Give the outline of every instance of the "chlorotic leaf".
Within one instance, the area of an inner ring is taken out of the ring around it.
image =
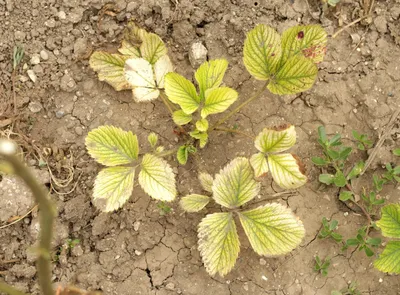
[[[400,238],[400,204],[390,204],[383,207],[382,206],[381,213],[381,218],[380,220],[376,222],[377,226],[381,229],[382,233],[383,236],[393,238]]]
[[[149,142],[151,147],[153,148],[157,145],[158,139],[158,135],[156,134],[157,133],[151,132],[148,137],[148,142]]]
[[[244,45],[244,63],[247,70],[252,76],[259,80],[268,80],[276,72],[279,61],[281,57],[281,46],[279,34],[272,28],[266,25],[261,24],[258,25],[248,33]]]
[[[272,93],[280,95],[291,94],[295,94],[309,89],[314,83],[317,76],[318,70],[316,65],[310,60],[302,56],[293,56],[279,69],[274,77],[270,82],[267,87]]]
[[[198,177],[201,184],[204,190],[208,192],[212,192],[212,187],[214,179],[213,178],[210,174],[202,172],[201,174],[200,172]]]
[[[192,121],[192,116],[191,114],[187,114],[183,111],[181,110],[177,110],[179,111],[175,111],[172,116],[174,123],[180,126],[184,125]]]
[[[121,54],[128,56],[130,58],[140,58],[141,56],[139,49],[135,46],[129,42],[125,40],[123,40],[121,46],[118,50]]]
[[[160,93],[158,89],[154,88],[141,87],[137,87],[133,89],[132,88],[133,98],[136,100],[134,101],[141,102],[150,101],[154,100],[158,98]]]
[[[217,88],[221,85],[222,81],[228,66],[228,61],[224,59],[218,59],[205,62],[199,67],[195,74],[195,78],[199,86],[200,92],[200,97],[203,102],[205,96],[205,92],[209,89]]]
[[[272,129],[265,128],[262,132],[258,134],[255,140],[255,147],[260,151],[264,153],[275,153],[284,151],[290,148],[295,144],[296,140],[296,133],[294,125],[288,125]]]
[[[174,71],[172,63],[168,55],[163,55],[165,56],[160,57],[154,66],[154,70],[157,86],[159,88],[164,88],[164,83],[165,75],[170,72]]]
[[[210,89],[206,91],[205,96],[205,102],[203,107],[201,113],[202,118],[206,118],[208,115],[213,114],[224,112],[229,106],[235,102],[239,94],[234,90],[228,87],[219,87],[221,88]]]
[[[199,140],[200,148],[202,148],[207,144],[208,140],[208,134],[205,132],[201,132],[198,130],[194,130],[196,131],[189,132],[189,135],[194,138]]]
[[[201,222],[198,229],[199,249],[205,267],[208,273],[212,276],[218,273],[222,276],[226,275],[234,266],[240,250],[240,244],[235,224],[232,213],[214,213],[206,216]]]
[[[112,54],[105,52],[99,51],[95,51],[91,56],[89,62],[91,68],[98,73],[98,77],[100,81],[104,81],[111,85],[116,91],[130,89],[131,87],[125,78],[124,73],[124,69],[125,61],[131,57],[117,54]]]
[[[374,261],[374,267],[383,272],[400,274],[400,241],[389,241],[386,246],[384,250],[379,256],[379,258]]]
[[[142,43],[140,47],[140,51],[143,58],[149,62],[151,64],[155,64],[158,60],[161,57],[167,54],[167,48],[166,48],[164,43],[161,38],[157,35],[152,33],[147,33],[143,38]]]
[[[189,212],[197,212],[201,210],[209,203],[210,199],[208,196],[196,194],[192,194],[181,198],[180,203],[180,205],[184,211]]]
[[[139,183],[145,192],[155,199],[168,202],[174,200],[177,194],[175,183],[175,176],[169,164],[164,160],[160,158],[150,154],[145,154],[142,161],[141,166],[141,170],[139,174]]]
[[[260,188],[260,184],[254,180],[254,174],[248,159],[239,157],[233,160],[221,170],[219,174],[216,175],[212,188],[213,193],[213,197],[218,204],[228,208],[237,208],[248,202],[258,195]]]
[[[145,30],[139,27],[132,21],[128,22],[128,23],[124,32],[124,40],[125,40],[136,46],[139,46],[146,38],[149,33]]]
[[[85,141],[88,152],[98,163],[108,166],[113,166],[129,164],[138,158],[139,148],[137,137],[130,131],[128,132],[113,126],[101,126],[96,129],[90,131]]]
[[[196,92],[195,86],[188,80],[182,76],[176,73],[168,73],[165,77],[165,85],[164,85],[166,93],[170,101],[179,105],[186,114],[191,114],[197,110],[199,106],[200,100]]]
[[[178,162],[182,165],[185,165],[187,162],[189,153],[188,150],[187,146],[183,145],[178,148],[177,154],[177,158]]]
[[[275,182],[281,187],[287,189],[294,189],[299,187],[303,185],[307,182],[307,178],[304,173],[304,169],[302,163],[294,155],[287,153],[283,154],[279,154],[269,155],[268,159],[269,167],[272,176]]]
[[[252,247],[257,254],[262,255],[281,255],[290,252],[300,244],[305,234],[305,230],[301,221],[293,215],[291,210],[277,203],[272,203],[255,209],[239,213],[239,218]]]
[[[93,191],[94,204],[104,212],[108,212],[116,210],[122,206],[131,197],[134,183],[135,169],[134,167],[108,167],[100,171],[96,178]]]
[[[201,132],[206,132],[208,130],[209,124],[207,120],[205,119],[200,119],[200,120],[196,122],[196,126],[197,130],[199,130]]]
[[[258,154],[253,154],[250,159],[250,163],[254,170],[255,176],[256,177],[260,177],[264,175],[269,171],[267,159],[263,153],[256,153]]]

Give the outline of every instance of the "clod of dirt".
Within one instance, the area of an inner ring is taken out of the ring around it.
[[[60,88],[64,91],[69,92],[73,92],[76,88],[76,84],[74,80],[71,75],[67,73],[61,79],[60,84]]]
[[[207,54],[208,52],[205,46],[200,42],[196,42],[191,45],[191,46],[189,54],[189,60],[193,68],[196,69],[204,62],[207,60]]]
[[[382,16],[379,16],[374,19],[374,23],[377,29],[377,31],[383,34],[387,32],[387,21],[385,16],[384,15],[380,15]]]
[[[31,102],[30,102],[28,106],[29,110],[33,113],[36,113],[40,112],[43,108],[40,102],[33,101]]]
[[[78,38],[75,43],[74,46],[74,53],[76,57],[82,56],[86,54],[87,52],[88,40],[85,38]]]

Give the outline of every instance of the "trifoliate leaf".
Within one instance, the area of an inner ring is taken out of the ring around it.
[[[122,129],[111,126],[101,126],[96,129],[90,131],[85,141],[88,152],[98,163],[108,166],[113,166],[129,164],[138,158],[139,148],[137,136],[130,132],[123,131]]]
[[[250,163],[254,170],[255,176],[256,177],[260,177],[267,173],[269,171],[267,159],[263,153],[256,153],[258,154],[253,154],[250,159]]]
[[[165,91],[170,101],[179,105],[186,114],[191,114],[197,110],[199,106],[200,100],[196,92],[195,86],[188,80],[182,76],[176,73],[168,73],[165,77]]]
[[[175,176],[169,164],[164,160],[160,158],[150,154],[145,154],[142,161],[141,166],[141,170],[139,174],[139,183],[145,192],[155,199],[168,202],[174,200],[177,194],[175,183]]]
[[[187,114],[182,110],[177,110],[179,111],[175,111],[172,116],[174,123],[180,126],[184,125],[192,121],[192,116],[191,114]]]
[[[275,129],[269,129],[265,128],[262,132],[258,134],[255,140],[255,147],[260,151],[264,153],[275,153],[284,151],[290,148],[295,144],[296,140],[296,134],[295,127],[291,125],[279,127]]]
[[[140,52],[143,58],[149,62],[151,64],[155,64],[158,60],[161,57],[167,54],[167,48],[166,48],[164,43],[161,38],[157,35],[152,33],[148,33],[143,37],[142,41],[143,41],[140,47]]]
[[[131,197],[133,189],[135,172],[135,167],[110,167],[102,170],[100,172],[97,176],[95,181],[93,193],[94,204],[103,212],[108,212],[116,210],[122,206]]]
[[[301,55],[312,60],[314,63],[318,63],[322,61],[324,57],[326,52],[327,42],[327,34],[325,30],[319,25],[309,25],[305,26],[298,26],[292,27],[283,32],[282,37],[282,58],[279,65],[283,65],[291,56]]]
[[[209,203],[210,199],[208,196],[196,194],[192,194],[181,198],[180,203],[180,205],[184,211],[189,212],[197,212],[201,210]]]
[[[205,62],[199,67],[195,74],[195,78],[199,86],[200,92],[200,96],[202,102],[205,97],[205,92],[209,89],[215,88],[219,87],[222,82],[226,70],[228,66],[228,61],[224,59],[218,59]]]
[[[208,140],[208,134],[204,132],[201,132],[197,130],[194,131],[190,132],[189,131],[189,135],[194,138],[199,140],[200,148],[202,148],[207,144]]]
[[[99,51],[95,51],[91,56],[89,62],[91,68],[98,73],[98,78],[100,81],[104,81],[111,85],[116,91],[130,89],[131,87],[125,78],[124,73],[124,69],[125,61],[131,57],[117,54],[112,54],[105,52]]]
[[[294,189],[299,187],[303,185],[307,182],[307,178],[304,171],[303,164],[295,157],[291,154],[279,154],[269,155],[268,162],[271,174],[275,182],[281,187],[287,189]]]
[[[212,187],[214,179],[213,178],[210,174],[202,172],[200,172],[198,177],[200,182],[202,186],[205,191],[212,192]]]
[[[301,221],[295,217],[290,209],[276,203],[272,203],[255,209],[239,213],[240,220],[243,227],[252,247],[257,254],[262,255],[280,255],[288,253],[300,244],[305,234],[305,230]]]
[[[160,88],[164,88],[165,79],[165,75],[170,72],[173,72],[173,66],[168,55],[165,55],[158,59],[154,66],[154,71],[156,79],[157,87]]]
[[[235,158],[216,175],[212,188],[214,198],[217,203],[228,208],[236,208],[241,206],[257,196],[260,190],[260,184],[254,180],[254,174],[247,158]]]
[[[127,60],[126,61],[124,71],[126,79],[133,88],[133,93],[134,99],[138,102],[146,101],[150,101],[156,99],[159,95],[159,91],[156,87],[154,79],[153,69],[151,64],[146,60],[142,58],[132,58]]]
[[[226,275],[234,266],[240,250],[240,244],[235,224],[232,213],[214,213],[206,216],[201,222],[198,229],[199,249],[203,262],[208,273],[212,276],[218,273],[222,276]]]
[[[291,94],[295,94],[309,89],[314,83],[317,76],[318,71],[317,67],[311,60],[306,58],[302,56],[297,55],[292,57],[278,70],[276,74],[270,82],[267,87],[272,93],[280,95]]]
[[[177,158],[178,162],[182,165],[185,165],[187,162],[189,153],[188,149],[186,145],[183,145],[178,148],[177,154]]]
[[[389,241],[384,250],[379,256],[379,258],[374,261],[374,267],[383,272],[400,274],[400,241]]]
[[[224,112],[229,106],[235,102],[239,94],[234,90],[228,87],[219,87],[219,88],[207,90],[205,94],[205,102],[203,107],[201,113],[202,118],[206,118],[208,115],[213,114]]]
[[[157,145],[158,139],[158,135],[153,132],[149,134],[148,138],[148,142],[149,142],[151,147],[153,148]]]
[[[201,132],[206,132],[208,130],[209,124],[207,120],[205,119],[200,119],[200,120],[196,122],[196,126],[197,130],[199,130]]]
[[[130,42],[123,40],[121,46],[118,50],[121,54],[128,56],[130,58],[140,58],[141,56],[139,49],[130,43]]]
[[[258,25],[248,33],[244,45],[244,63],[247,70],[252,76],[259,80],[268,80],[276,72],[279,61],[281,57],[281,46],[279,34],[272,28],[266,25],[261,24]]]
[[[376,222],[377,226],[382,230],[382,235],[386,237],[395,238],[400,238],[400,204],[390,204],[383,207],[382,206],[381,213],[381,218],[380,220]]]

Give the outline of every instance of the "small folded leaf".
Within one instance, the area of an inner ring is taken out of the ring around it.
[[[91,56],[89,62],[91,68],[98,73],[98,77],[100,81],[104,81],[111,85],[116,91],[130,89],[131,87],[128,82],[125,78],[124,73],[124,69],[125,61],[131,57],[117,54],[112,54],[105,52],[99,51],[95,51]]]
[[[147,34],[143,36],[142,43],[140,47],[140,52],[143,58],[149,62],[151,64],[155,64],[158,60],[162,56],[167,54],[167,50],[164,43],[161,38],[157,35],[152,33],[147,33]]]
[[[295,144],[296,140],[296,134],[295,127],[291,125],[279,127],[275,129],[269,129],[265,128],[262,132],[258,134],[255,140],[255,147],[260,151],[266,153],[275,153],[284,151],[290,148]]]
[[[189,135],[194,138],[199,140],[200,148],[202,148],[207,144],[208,140],[208,134],[204,132],[201,132],[197,130],[194,131],[190,132],[189,131]]]
[[[192,194],[181,198],[180,203],[180,205],[184,211],[189,212],[197,212],[201,210],[209,203],[210,199],[208,196],[196,194]]]
[[[93,191],[93,195],[94,203],[100,210],[104,212],[108,212],[116,210],[122,206],[131,197],[133,189],[135,172],[135,167],[110,167],[104,169],[100,171],[96,178]]]
[[[344,187],[346,184],[346,179],[342,171],[337,171],[334,178],[333,183],[338,187]]]
[[[353,195],[354,194],[350,191],[342,191],[339,196],[339,199],[344,202],[349,200],[352,199]]]
[[[260,177],[264,175],[269,172],[268,164],[266,156],[262,153],[256,153],[258,154],[253,154],[250,159],[250,163],[254,170],[255,176],[256,177]]]
[[[262,255],[281,255],[290,252],[300,244],[305,234],[305,230],[301,221],[296,217],[295,217],[290,209],[276,203],[272,203],[255,209],[239,213],[240,220],[243,227],[252,247],[257,254]]]
[[[228,61],[224,59],[218,59],[205,62],[199,67],[195,74],[195,78],[199,86],[200,92],[200,96],[202,102],[205,97],[205,92],[209,89],[218,88],[222,82],[224,76],[228,65]]]
[[[383,236],[393,238],[400,238],[400,204],[391,204],[384,206],[381,210],[381,218],[380,220],[376,222],[377,226],[381,229],[382,233]]]
[[[268,160],[269,168],[272,176],[275,182],[281,187],[287,189],[294,189],[299,187],[303,185],[307,182],[307,178],[304,170],[303,165],[296,157],[291,154],[279,154],[269,155]]]
[[[173,113],[172,118],[175,124],[179,125],[180,126],[184,125],[192,121],[192,116],[191,114],[187,114],[183,111],[182,110],[178,110]]]
[[[188,157],[189,154],[188,149],[186,145],[183,145],[178,148],[177,154],[177,158],[178,162],[182,165],[185,165],[187,163]]]
[[[258,195],[260,188],[260,184],[254,180],[254,174],[247,158],[235,158],[217,174],[213,183],[212,192],[213,190],[213,197],[218,204],[228,208],[237,208],[248,202]]]
[[[129,42],[125,40],[123,40],[121,46],[118,50],[121,54],[128,56],[130,58],[140,58],[141,56],[139,49],[135,46]]]
[[[200,100],[196,92],[195,86],[188,80],[182,76],[176,73],[168,73],[165,77],[165,83],[164,87],[169,100],[174,103],[178,104],[186,114],[191,114],[197,110],[199,106]]]
[[[99,163],[108,166],[113,166],[129,164],[138,158],[139,148],[137,137],[131,131],[127,132],[113,126],[101,126],[96,129],[90,131],[85,140],[86,147],[90,155]]]
[[[320,157],[312,157],[311,159],[314,164],[316,165],[323,166],[329,164],[327,163],[329,162],[324,159]]]
[[[389,241],[384,250],[381,254],[380,254],[378,259],[374,261],[374,267],[383,272],[400,274],[400,241]]]
[[[393,154],[397,156],[400,156],[400,148],[395,149],[393,150]]]
[[[212,192],[212,187],[214,179],[213,178],[210,174],[202,172],[201,174],[200,172],[198,177],[200,182],[202,186],[205,191]]]
[[[142,161],[141,166],[141,170],[139,174],[139,183],[144,191],[148,194],[153,198],[159,200],[168,202],[174,200],[177,194],[175,183],[175,176],[169,164],[164,160],[160,158],[150,154],[145,154]]]
[[[274,77],[270,82],[267,87],[272,93],[280,95],[293,94],[299,93],[309,89],[314,83],[317,76],[318,70],[317,66],[310,60],[302,56],[293,56],[279,69]]]
[[[201,113],[202,118],[206,118],[208,115],[213,114],[224,112],[229,106],[235,102],[239,94],[234,90],[228,87],[219,87],[221,88],[210,89],[206,91],[205,96],[205,102],[203,107]]]
[[[158,59],[154,66],[154,72],[156,80],[157,86],[159,88],[164,88],[165,76],[168,72],[173,72],[173,66],[168,55],[165,55]]]
[[[358,176],[363,170],[365,166],[365,162],[364,161],[360,161],[359,163],[358,161],[352,169],[347,176],[347,180],[350,180]]]
[[[212,276],[218,273],[222,276],[226,275],[234,266],[240,250],[240,244],[235,224],[232,213],[214,213],[206,216],[201,222],[198,229],[199,249],[206,271]]]
[[[153,148],[157,145],[158,139],[158,135],[153,132],[151,132],[148,137],[148,142],[149,142],[151,147]]]
[[[320,174],[319,177],[319,181],[322,183],[329,185],[333,184],[335,177],[334,175],[330,174]]]
[[[199,130],[201,132],[206,132],[208,130],[209,124],[207,120],[205,119],[200,119],[200,120],[196,122],[196,126],[197,130]]]
[[[262,24],[258,25],[248,33],[244,45],[244,63],[247,70],[252,76],[259,80],[268,80],[276,71],[282,53],[281,48],[280,36],[274,29],[266,25]]]

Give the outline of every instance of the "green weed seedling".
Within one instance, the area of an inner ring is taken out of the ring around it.
[[[110,212],[119,209],[131,196],[137,179],[140,187],[151,197],[160,201],[159,208],[166,208],[165,202],[172,202],[177,196],[175,176],[171,166],[163,157],[175,155],[178,164],[185,165],[192,156],[195,161],[198,154],[209,142],[209,134],[213,132],[229,132],[251,138],[257,151],[249,158],[235,158],[213,178],[210,174],[200,173],[200,182],[211,197],[204,194],[192,194],[181,199],[181,207],[188,212],[197,212],[206,206],[212,199],[224,208],[224,212],[206,215],[199,225],[199,248],[206,269],[212,275],[216,274],[225,275],[233,268],[239,252],[239,241],[233,216],[237,215],[254,250],[261,255],[275,255],[287,253],[298,246],[304,236],[304,227],[288,208],[276,203],[266,205],[244,212],[241,207],[256,197],[260,190],[259,178],[268,175],[283,189],[295,189],[305,184],[307,180],[303,166],[297,156],[287,152],[296,142],[296,128],[289,124],[272,128],[265,128],[255,137],[239,130],[222,125],[244,107],[268,91],[276,95],[295,94],[309,89],[315,81],[318,73],[317,63],[323,60],[326,50],[327,34],[319,25],[297,26],[286,30],[281,36],[271,27],[261,24],[250,30],[244,43],[243,58],[246,69],[255,79],[264,81],[263,86],[252,96],[238,103],[232,110],[227,111],[239,98],[238,92],[233,88],[223,85],[223,79],[228,67],[228,61],[224,59],[212,59],[202,64],[194,73],[194,79],[188,79],[175,72],[164,43],[159,36],[139,28],[129,22],[118,54],[101,51],[94,52],[90,59],[90,65],[98,74],[99,80],[106,82],[118,91],[131,89],[135,102],[146,102],[160,99],[170,113],[173,121],[179,129],[181,144],[170,150],[157,146],[157,135],[153,133],[148,136],[149,148],[140,153],[137,135],[113,126],[101,126],[89,132],[85,142],[89,153],[97,162],[106,166],[96,177],[93,194],[94,204],[103,211]],[[220,118],[213,118],[220,113],[226,113]]]
[[[318,236],[318,238],[323,239],[331,237],[333,239],[337,242],[339,243],[341,242],[343,238],[342,235],[339,234],[334,231],[336,230],[338,225],[338,221],[337,220],[333,220],[330,222],[329,223],[325,216],[324,218],[323,216],[322,223],[322,228]]]
[[[371,148],[373,144],[373,141],[369,139],[367,135],[365,134],[361,134],[354,130],[353,129],[352,134],[357,143],[357,148],[360,150],[366,150]]]
[[[361,294],[357,287],[357,283],[355,282],[351,282],[349,286],[339,291],[337,290],[332,291],[331,294],[332,295],[361,295]]]
[[[315,262],[314,271],[320,273],[321,273],[321,275],[325,277],[326,276],[328,275],[328,269],[331,263],[329,258],[327,258],[323,260],[320,259],[319,256],[316,256],[315,258]]]
[[[353,246],[357,247],[359,251],[364,251],[367,256],[370,257],[374,255],[374,251],[371,249],[378,247],[381,243],[381,239],[379,238],[371,238],[367,237],[367,227],[363,227],[358,230],[358,235],[354,238],[347,239],[343,247],[343,250],[347,249],[349,246]]]

